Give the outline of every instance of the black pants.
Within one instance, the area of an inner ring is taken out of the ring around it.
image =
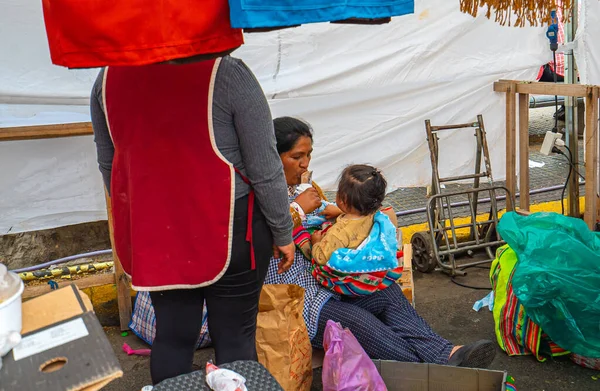
[[[250,246],[246,239],[248,196],[237,200],[235,204],[231,260],[228,269],[222,278],[206,288],[159,291],[150,293],[156,317],[156,334],[151,353],[151,374],[153,383],[156,384],[165,379],[191,372],[196,343],[199,337],[202,321],[203,302],[206,300],[208,314],[208,326],[215,352],[217,365],[238,360],[257,360],[255,339],[259,297],[272,253],[272,239],[271,232],[258,205],[254,206],[253,232],[256,266],[256,270],[251,270]]]

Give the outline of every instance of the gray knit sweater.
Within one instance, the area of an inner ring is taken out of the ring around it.
[[[271,229],[275,245],[286,245],[292,242],[292,223],[290,215],[287,187],[281,161],[277,153],[273,125],[269,107],[260,85],[250,70],[241,60],[226,56],[222,60],[216,76],[213,100],[213,124],[215,140],[218,148],[225,158],[249,178],[256,195],[256,199]],[[103,108],[102,91],[103,69],[94,84],[91,96],[91,114],[99,166],[105,184],[110,193],[110,182],[114,147],[107,126]],[[235,199],[243,197],[249,193],[249,186],[236,174],[235,185]]]

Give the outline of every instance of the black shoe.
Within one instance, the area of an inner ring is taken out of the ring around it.
[[[481,340],[474,343],[461,347],[449,358],[448,365],[453,366],[475,368],[488,368],[492,362],[496,354],[496,349],[494,343],[488,340]]]

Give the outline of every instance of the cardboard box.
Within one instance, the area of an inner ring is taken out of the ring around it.
[[[374,361],[375,364],[389,391],[472,391],[506,391],[505,383],[507,378],[507,372],[436,365],[432,364],[410,363],[387,361]]]
[[[26,302],[22,305],[23,317],[22,342],[3,358],[3,367],[0,371],[0,391],[45,390],[94,391],[100,389],[113,380],[123,375],[120,365],[98,320],[94,314],[91,302],[87,296],[81,293],[75,285],[53,291]]]

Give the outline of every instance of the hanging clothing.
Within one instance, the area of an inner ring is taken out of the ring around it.
[[[229,0],[231,20],[231,26],[238,28],[263,28],[296,26],[302,24],[322,22],[332,22],[356,18],[363,19],[377,19],[414,13],[414,0],[339,0],[335,1],[311,0],[296,1],[292,0]]]
[[[43,0],[44,19],[51,57],[53,64],[74,68],[85,68],[122,65],[142,65],[198,55],[221,53],[237,48],[243,44],[242,30],[232,28],[229,21],[229,9],[227,0],[199,1],[188,1],[170,0],[156,1],[122,0],[118,2],[62,0]]]
[[[212,107],[212,92],[219,59],[181,65],[156,64],[139,67],[109,67],[105,72],[103,94],[107,124],[115,149],[112,167],[111,192],[115,241],[114,245],[125,272],[131,276],[134,289],[143,290],[180,289],[206,286],[216,282],[226,271],[231,255],[234,196],[234,168],[216,148],[212,126],[212,110],[202,109]],[[170,115],[148,116],[148,112],[168,112]]]

